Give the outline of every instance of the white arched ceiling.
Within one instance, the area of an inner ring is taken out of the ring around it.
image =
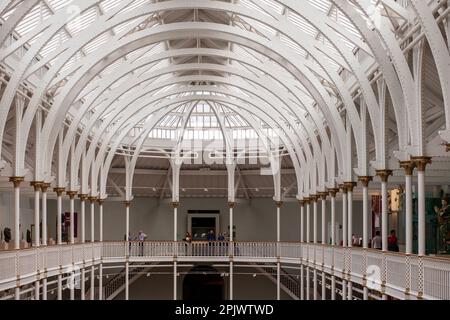
[[[416,86],[404,55],[386,17],[380,26],[372,27],[367,23],[370,1],[361,0],[345,1],[329,1],[345,15],[359,35],[352,33],[307,1],[281,0],[273,2],[285,6],[282,13],[266,10],[266,14],[240,5],[216,1],[169,1],[145,4],[137,8],[122,12],[134,0],[129,0],[99,17],[90,27],[89,32],[83,32],[62,45],[49,56],[35,60],[41,49],[73,20],[73,10],[61,10],[37,25],[31,32],[0,49],[0,62],[9,57],[32,38],[33,42],[14,69],[0,101],[0,137],[3,137],[8,112],[11,108],[15,94],[21,83],[52,60],[51,66],[40,82],[26,108],[22,123],[23,141],[17,145],[14,167],[16,175],[23,174],[26,143],[41,100],[51,87],[60,86],[45,120],[41,133],[44,145],[37,152],[35,175],[37,180],[50,179],[52,158],[60,128],[69,113],[73,113],[71,125],[64,135],[59,166],[63,168],[77,140],[71,175],[71,188],[81,162],[82,171],[87,172],[82,161],[92,161],[99,148],[94,142],[87,151],[87,137],[92,131],[96,141],[105,143],[105,125],[97,127],[94,120],[104,116],[104,110],[108,105],[115,110],[115,116],[109,119],[118,123],[117,128],[130,128],[134,126],[124,114],[134,114],[127,101],[136,101],[142,94],[140,87],[116,94],[107,92],[116,82],[145,65],[184,55],[208,55],[240,62],[237,68],[203,63],[168,67],[152,71],[152,76],[159,84],[167,73],[193,70],[205,70],[234,75],[240,79],[234,82],[213,78],[209,79],[225,86],[221,92],[226,96],[233,96],[238,88],[254,95],[253,100],[263,99],[269,109],[283,108],[289,115],[282,121],[302,130],[284,131],[291,141],[292,153],[301,161],[293,163],[303,166],[308,163],[314,174],[318,170],[318,181],[311,182],[311,189],[324,187],[334,169],[334,151],[337,155],[339,178],[349,181],[353,179],[353,165],[345,132],[350,129],[354,137],[359,174],[368,174],[368,165],[360,139],[363,135],[359,111],[345,82],[330,66],[330,59],[352,74],[355,78],[369,114],[375,142],[375,168],[385,168],[387,155],[385,140],[382,135],[379,102],[362,65],[351,50],[342,43],[342,38],[364,52],[378,67],[389,90],[397,123],[399,149],[413,155],[422,155],[421,106],[414,91]],[[140,48],[177,39],[199,39],[219,40],[249,48],[263,57],[263,60],[246,58],[224,50],[197,48],[168,50],[158,54],[156,58],[136,63],[128,62],[105,79],[97,76],[111,64]],[[274,37],[257,25],[250,32],[234,26],[205,22],[176,22],[139,30],[145,20],[159,11],[199,9],[230,13],[272,27],[278,34]],[[444,68],[438,68],[444,95],[446,129],[449,129],[448,94],[448,72],[450,65],[448,49],[433,17],[431,8],[423,2],[412,0],[410,2],[430,44],[434,58]],[[126,22],[132,22],[96,51],[85,56],[73,68],[62,69],[71,58],[97,37]],[[7,38],[24,17],[41,1],[30,1],[19,3],[0,30],[0,44],[4,44]],[[336,49],[329,51],[320,40],[311,37],[286,17],[292,11],[310,24]],[[284,35],[308,53],[308,60],[280,40],[279,35]],[[88,0],[79,3],[78,9],[81,14],[98,6],[102,1]],[[79,140],[77,136],[78,127],[92,109],[95,116],[88,124]],[[341,101],[352,125],[347,129],[336,106]],[[16,1],[5,1],[0,6],[0,15],[8,12]],[[256,76],[243,65],[262,71],[266,75]],[[189,77],[171,81],[181,87]],[[135,85],[152,79],[135,77]],[[95,92],[87,100],[79,99],[84,93]],[[65,185],[65,172],[58,179],[58,184]],[[325,83],[333,86],[334,95],[325,87]],[[267,111],[256,105],[252,112]],[[286,78],[277,74],[277,70],[284,70]],[[390,0],[382,0],[378,5],[389,4]],[[127,94],[125,101],[118,100],[123,94]],[[81,106],[76,112],[73,105]]]

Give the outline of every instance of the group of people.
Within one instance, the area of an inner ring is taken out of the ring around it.
[[[397,238],[395,230],[391,230],[390,235],[388,238],[388,251],[397,252],[399,252],[398,238]],[[374,249],[382,250],[382,238],[380,232],[381,231],[376,231],[376,233],[371,242],[371,247]]]
[[[226,234],[222,232],[216,237],[215,233],[213,229],[210,229],[206,236],[206,240],[209,242],[220,241],[218,242],[229,241],[229,239]],[[188,232],[186,232],[185,238],[182,240],[189,243],[192,242],[192,235]]]

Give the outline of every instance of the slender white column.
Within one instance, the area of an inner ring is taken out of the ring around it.
[[[95,197],[89,197],[90,202],[91,216],[90,215],[91,221],[91,242],[95,242],[95,201],[98,199]]]
[[[363,300],[368,300],[369,296],[368,298],[368,295],[369,294],[367,286],[364,286],[363,289]]]
[[[125,201],[126,215],[126,225],[125,223],[126,231],[126,239],[127,243],[129,241],[130,227],[129,221],[130,209],[131,201]],[[129,255],[129,253],[126,254]]]
[[[40,191],[42,183],[43,182],[40,182],[34,181],[29,184],[34,187],[34,223],[35,227],[34,238],[34,245],[37,247],[41,246],[40,245],[40,195]]]
[[[129,262],[127,261],[125,265],[125,300],[129,300]]]
[[[85,194],[81,194],[79,195],[80,201],[81,221],[81,243],[85,243],[86,237],[85,238],[86,234],[85,228],[86,226],[86,213],[85,206],[86,200],[88,196]]]
[[[103,300],[103,265],[101,262],[99,265],[99,300]]]
[[[90,300],[95,300],[95,266],[93,265],[91,266],[90,285]]]
[[[334,188],[330,189],[329,188],[329,192],[331,197],[331,244],[332,246],[336,245],[336,234],[335,230],[336,220],[336,195],[339,190],[340,189]]]
[[[281,266],[279,261],[277,264],[277,300],[280,300],[281,298],[281,289],[280,285],[281,281]]]
[[[176,242],[178,241],[177,236],[178,231],[177,230],[178,211],[178,209],[179,203],[175,202],[173,202],[173,237],[173,241]]]
[[[178,262],[174,261],[173,272],[173,300],[176,301],[177,299],[177,263]]]
[[[234,298],[234,288],[233,283],[234,263],[232,260],[230,263],[229,286],[229,299],[231,302]]]
[[[336,300],[336,280],[334,275],[332,275],[331,278],[331,300]]]
[[[413,223],[412,190],[412,177],[415,166],[415,163],[412,161],[400,161],[400,167],[404,169],[405,173],[405,254],[413,254]]]
[[[103,207],[104,199],[100,199],[98,200],[99,210],[99,241],[102,242],[103,240]]]
[[[234,296],[233,276],[234,270],[234,263],[232,259],[234,255],[234,243],[233,245],[234,237],[233,232],[234,210],[235,202],[231,201],[229,203],[228,201],[229,211],[229,222],[230,226],[229,237],[230,241],[229,248],[230,252],[229,253],[230,258],[229,267],[229,300],[233,300]]]
[[[95,197],[89,197],[91,210],[91,217],[90,215],[91,221],[91,243],[95,243],[95,203],[98,199]],[[95,266],[93,265],[91,266],[90,285],[90,300],[94,300],[95,298]]]
[[[347,281],[343,279],[342,280],[342,300],[347,300]]]
[[[280,235],[281,237],[280,231],[281,233],[280,228],[280,216],[281,204],[280,206],[277,202],[277,222],[276,226],[277,230],[277,242],[280,242]]]
[[[35,288],[34,293],[34,299],[36,300],[40,300],[40,281],[38,280],[39,281],[35,281],[34,290]]]
[[[321,288],[322,294],[322,300],[326,300],[326,276],[325,272],[322,272],[322,290]]]
[[[57,196],[57,231],[56,229],[57,235],[57,243],[58,245],[62,244],[62,193],[63,193],[65,189],[63,188],[55,188],[54,191],[56,192]]]
[[[348,300],[353,300],[353,286],[351,281],[349,281],[348,284]]]
[[[347,189],[347,217],[348,215],[347,222],[347,245],[350,247],[354,246],[353,245],[353,194],[353,190],[355,186],[355,182],[347,182],[346,181],[345,186]]]
[[[347,203],[348,205],[347,198],[347,191],[345,187],[343,187],[342,192],[342,217],[343,225],[342,229],[343,229],[342,235],[342,239],[343,247],[345,247],[348,245],[347,242],[347,217],[348,219],[347,210]]]
[[[317,196],[314,196],[313,205],[313,243],[316,244],[317,244],[318,237],[317,233],[318,229],[317,216],[318,214],[317,209]]]
[[[42,280],[42,300],[47,300],[47,277],[45,274]]]
[[[99,241],[103,243],[103,207],[104,199],[98,199],[99,211]],[[99,293],[98,298],[100,301],[103,300],[103,265],[101,262],[99,265],[99,283],[98,281]]]
[[[372,182],[372,177],[368,176],[360,176],[359,180],[363,186],[362,190],[363,204],[363,248],[366,249],[368,248],[369,236],[369,227],[368,223],[369,219],[369,196],[368,187],[371,180]]]
[[[322,193],[320,194],[321,198],[321,227],[322,225],[321,232],[322,244],[327,244],[327,240],[326,228],[327,224],[326,211],[326,201],[327,193]]]
[[[68,191],[67,193],[70,199],[70,244],[74,244],[75,242],[75,227],[74,229],[75,223],[74,219],[75,213],[75,197],[77,193],[74,191]]]
[[[381,185],[382,209],[382,233],[381,231],[382,237],[382,248],[383,252],[388,250],[388,245],[387,241],[388,237],[388,211],[387,196],[388,198],[387,189],[387,182],[382,180]]]
[[[34,240],[34,246],[39,248],[40,244],[40,191],[42,183],[43,182],[41,182],[34,181],[29,184],[34,187],[34,223],[35,227]],[[35,288],[34,297],[35,300],[39,300],[40,296],[40,281],[36,280],[34,284],[34,290]]]
[[[425,171],[418,170],[418,255],[423,257],[426,253],[426,244],[425,240],[426,234],[425,230],[426,226],[425,197]]]
[[[382,215],[381,219],[382,227],[381,233],[382,237],[382,250],[387,252],[388,248],[388,202],[387,183],[388,179],[392,174],[392,170],[377,170],[376,173],[380,177],[381,181],[381,185],[382,211]]]
[[[306,268],[306,300],[310,300],[310,269],[308,265]]]
[[[300,206],[300,241],[303,243],[305,241],[304,234],[304,206],[305,202],[304,200],[300,200],[299,202]]]
[[[309,243],[311,239],[310,238],[310,203],[309,198],[306,203],[306,242]]]
[[[300,269],[300,282],[301,294],[300,298],[301,300],[305,300],[304,285],[304,266],[305,265],[301,264]]]
[[[21,234],[20,233],[20,183],[24,181],[24,177],[11,177],[10,180],[14,185],[14,248],[16,249],[20,249]]]
[[[20,287],[16,287],[14,293],[15,291],[15,300],[20,300]]]
[[[62,275],[60,274],[58,274],[57,279],[57,300],[62,300]]]
[[[313,273],[313,300],[318,300],[318,293],[317,295],[318,285],[317,270],[318,269],[314,268]]]
[[[431,163],[431,157],[420,156],[422,157],[411,157],[417,167],[418,175],[418,192],[417,196],[418,208],[418,255],[422,256],[426,255],[426,223],[425,200],[425,170],[427,165]]]
[[[48,233],[47,228],[47,191],[50,184],[44,183],[41,185],[42,197],[42,214],[41,212],[42,218],[42,228],[41,232],[42,244],[43,246],[47,246]],[[45,299],[48,295],[45,293]],[[47,288],[45,286],[45,291],[46,291]],[[46,281],[44,285],[47,285]]]
[[[83,300],[85,300],[85,291],[86,293],[85,284],[86,278],[85,269],[83,266],[80,271],[81,273],[81,285],[80,287],[81,295],[80,299]]]

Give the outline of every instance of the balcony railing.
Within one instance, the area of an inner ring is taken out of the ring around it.
[[[136,262],[182,261],[202,262],[207,261],[227,261],[231,258],[235,261],[255,263],[280,262],[290,264],[302,264],[341,278],[365,285],[370,289],[400,298],[409,295],[413,298],[436,299],[450,299],[450,259],[401,254],[368,249],[335,247],[326,245],[292,242],[182,242],[160,241],[122,242],[101,242],[70,245],[51,246],[10,251],[0,251],[0,291],[15,287],[17,283],[24,285],[43,278],[45,270],[47,277],[69,272],[73,266],[87,266],[100,263],[123,263],[127,260]]]

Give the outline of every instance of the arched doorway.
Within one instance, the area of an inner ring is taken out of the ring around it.
[[[183,283],[183,300],[200,300],[219,301],[224,300],[224,280],[216,269],[210,266],[201,265],[193,268],[189,272],[185,277]]]

